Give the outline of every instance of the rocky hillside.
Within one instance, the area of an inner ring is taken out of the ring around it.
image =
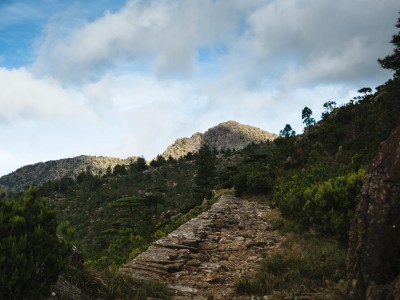
[[[32,165],[28,165],[20,168],[10,174],[0,177],[0,185],[5,186],[8,191],[18,191],[22,189],[26,186],[34,184],[39,185],[49,181],[60,179],[67,176],[74,178],[82,172],[88,171],[95,175],[104,174],[109,166],[113,167],[117,165],[126,165],[136,161],[137,157],[130,157],[126,159],[122,159],[118,158],[89,156],[82,155],[77,157],[50,161],[37,163]]]
[[[182,138],[175,141],[175,143],[167,148],[162,155],[166,158],[170,157],[170,156],[176,159],[185,155],[189,152],[197,152],[203,144],[209,145],[209,147],[218,151],[225,151],[229,149],[234,150],[232,149],[239,150],[244,148],[251,143],[260,143],[275,139],[276,135],[252,126],[244,125],[234,121],[227,121],[209,129],[204,134],[196,133],[190,138]]]
[[[170,145],[163,153],[162,155],[166,158],[171,157],[175,158],[175,159],[185,155],[190,152],[193,153],[197,152],[200,148],[202,144],[203,136],[203,134],[199,133],[195,133],[189,138],[181,138],[176,140],[174,144]]]

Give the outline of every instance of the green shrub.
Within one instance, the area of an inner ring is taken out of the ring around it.
[[[270,179],[266,171],[254,171],[256,172],[251,172],[247,177],[247,192],[257,194],[266,193],[272,189],[271,185],[270,184]]]
[[[49,293],[49,286],[55,283],[60,272],[64,269],[66,256],[68,251],[68,246],[57,236],[56,232],[57,224],[54,211],[48,208],[45,203],[44,199],[37,197],[37,191],[30,187],[23,195],[15,199],[10,200],[6,199],[0,199],[0,299],[37,299],[42,298]]]
[[[303,208],[303,212],[309,219],[310,224],[319,231],[325,233],[332,234],[344,241],[347,239],[351,219],[353,217],[356,205],[360,196],[361,189],[365,172],[360,170],[359,172],[352,172],[343,176],[339,176],[317,184],[307,187],[303,192],[306,202]]]
[[[338,176],[333,176],[327,179],[317,177],[313,175],[315,171],[307,173],[305,170],[294,172],[286,178],[281,178],[278,182],[275,188],[274,201],[281,211],[284,217],[297,222],[303,225],[315,228],[319,232],[323,234],[330,234],[345,242],[347,238],[350,222],[353,216],[360,195],[364,174],[363,170],[356,172],[349,172],[344,175]],[[329,170],[325,170],[325,173],[329,174]]]
[[[233,185],[235,190],[236,196],[241,197],[247,188],[247,175],[246,173],[242,173],[235,176],[233,181],[234,183]]]

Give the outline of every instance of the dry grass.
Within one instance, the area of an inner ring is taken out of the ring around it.
[[[122,299],[137,300],[146,299],[150,297],[169,299],[171,298],[171,293],[165,285],[155,280],[140,280],[116,270],[108,270],[99,272],[87,267],[76,269],[70,267],[64,275],[70,283],[80,289],[84,295],[91,299],[107,299],[111,300],[116,299]],[[65,294],[61,296],[67,300],[70,295]]]
[[[293,233],[289,233],[281,248],[270,255],[261,265],[255,279],[244,279],[236,285],[236,292],[241,295],[253,295],[257,296],[270,295],[275,295],[273,299],[291,299],[296,296],[299,299],[307,299],[308,295],[313,294],[313,298],[308,299],[316,299],[321,296],[321,299],[328,299],[327,296],[329,294],[330,299],[343,299],[343,294],[340,289],[333,288],[343,276],[345,252],[336,241],[326,238],[316,237],[308,233],[301,235]],[[334,298],[337,291],[341,295]],[[279,222],[279,215],[274,222]]]

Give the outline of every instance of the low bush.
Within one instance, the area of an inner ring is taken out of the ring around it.
[[[308,227],[312,227],[320,233],[333,235],[341,241],[346,242],[350,223],[360,196],[363,179],[365,172],[361,170],[357,172],[349,172],[343,175],[337,176],[333,176],[327,179],[324,178],[311,180],[311,178],[319,178],[315,176],[310,177],[302,171],[295,171],[292,175],[280,180],[275,187],[274,202],[281,211],[284,217]]]

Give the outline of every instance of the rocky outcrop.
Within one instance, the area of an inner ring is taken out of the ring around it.
[[[362,190],[362,198],[357,208],[356,214],[349,234],[349,251],[347,259],[348,281],[348,291],[350,296],[355,299],[369,299],[373,300],[386,299],[386,293],[383,284],[387,284],[399,275],[400,267],[400,191],[400,125],[381,146],[378,154],[373,161],[367,172]]]
[[[74,178],[82,172],[86,172],[88,170],[95,175],[105,174],[107,169],[109,166],[114,167],[118,164],[121,165],[127,165],[136,161],[138,157],[130,157],[126,159],[98,156],[100,157],[83,155],[76,157],[37,163],[32,165],[28,165],[18,169],[10,174],[0,177],[0,185],[3,185],[8,191],[20,191],[25,187],[31,185],[40,185],[46,182],[68,177]]]
[[[83,292],[77,285],[76,283],[72,283],[68,275],[63,273],[58,276],[56,284],[51,288],[52,294],[52,299],[61,299],[82,300],[86,300],[91,298]],[[85,268],[83,256],[74,246],[70,251],[67,257],[66,267],[69,271],[69,273],[75,273]]]
[[[276,135],[252,126],[244,125],[234,121],[229,121],[220,124],[207,130],[204,134],[198,133],[194,134],[191,138],[184,138],[176,140],[175,143],[167,148],[162,155],[166,158],[170,156],[176,159],[185,155],[189,152],[196,153],[200,148],[204,144],[218,151],[234,150],[239,150],[244,148],[251,143],[260,143],[275,139]]]
[[[175,293],[177,299],[232,299],[235,284],[242,278],[250,278],[255,275],[256,270],[260,262],[270,251],[278,246],[283,238],[278,231],[274,231],[268,222],[268,217],[271,210],[267,206],[225,195],[208,210],[177,229],[166,237],[157,241],[146,251],[124,266],[121,270],[135,277],[144,278],[154,278],[165,282]]]
[[[181,138],[176,140],[173,145],[169,146],[163,153],[162,155],[166,158],[172,157],[176,159],[180,157],[185,155],[190,152],[192,153],[196,153],[201,148],[202,142],[202,136],[204,136],[200,133],[195,133],[189,138]]]

